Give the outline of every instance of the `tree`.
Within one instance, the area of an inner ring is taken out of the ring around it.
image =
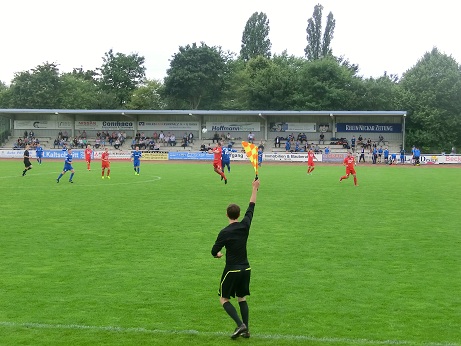
[[[427,52],[415,65],[403,75],[400,84],[403,90],[402,105],[408,111],[407,122],[407,143],[422,148],[423,152],[443,150],[448,150],[453,146],[461,146],[461,67],[452,57],[440,52],[434,47],[431,52]]]
[[[55,63],[46,62],[42,65],[39,65],[33,69],[15,74],[9,89],[9,104],[11,108],[58,108],[60,101],[60,82],[59,69]]]
[[[118,103],[115,94],[101,90],[93,78],[89,77],[92,74],[82,73],[84,74],[76,73],[72,72],[61,75],[60,79],[61,83],[60,92],[60,99],[59,108],[68,109],[114,109],[118,108]]]
[[[331,44],[335,27],[335,20],[331,12],[328,14],[326,26],[322,39],[322,15],[323,7],[321,4],[317,4],[314,8],[313,16],[308,21],[308,25],[306,30],[307,34],[307,45],[305,49],[305,55],[308,60],[317,60],[332,55]]]
[[[242,37],[242,41],[240,53],[240,57],[245,61],[258,56],[269,58],[271,55],[271,42],[268,37],[270,29],[269,25],[269,21],[266,14],[262,12],[254,12],[247,22]]]
[[[126,55],[122,53],[116,53],[114,56],[112,49],[107,52],[103,58],[103,63],[102,67],[98,69],[100,72],[100,78],[101,88],[103,91],[112,92],[115,94],[119,104],[122,108],[130,99],[132,93],[136,88],[145,78],[145,67],[143,66],[145,59],[137,54]]]
[[[164,81],[164,91],[166,96],[169,97],[169,107],[180,108],[198,109],[199,105],[203,109],[212,109],[215,105],[219,103],[222,95],[224,76],[226,72],[226,58],[220,47],[210,47],[202,42],[198,47],[196,43],[179,48],[179,52],[174,54],[173,58],[170,63],[170,67],[167,71],[167,76]]]
[[[148,110],[165,109],[166,105],[164,101],[161,96],[161,90],[163,86],[161,82],[157,80],[147,80],[133,92],[131,99],[126,106],[127,109]]]

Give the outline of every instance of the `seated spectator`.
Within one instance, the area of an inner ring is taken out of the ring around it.
[[[59,147],[60,142],[58,138],[56,138],[55,140],[54,138],[53,147],[54,148]]]
[[[280,149],[281,142],[281,138],[280,136],[276,136],[274,140],[274,147],[277,147],[277,145]]]
[[[100,145],[101,147],[101,142],[99,137],[97,137],[95,141],[95,143],[94,147],[97,149],[99,149]]]
[[[255,137],[255,135],[250,131],[248,135],[248,142],[250,143],[254,143]]]
[[[115,149],[119,149],[121,144],[120,140],[117,138],[114,143],[114,147]]]
[[[328,146],[324,148],[324,154],[328,155],[329,153],[330,155],[330,149]]]
[[[307,142],[307,137],[305,133],[302,133],[300,137],[301,145],[303,142]]]
[[[216,143],[218,143],[221,138],[220,137],[218,133],[219,132],[215,132],[215,134],[213,135],[212,142],[214,143],[216,139]]]
[[[69,137],[68,132],[65,130],[62,134],[62,138],[66,141],[68,141]]]
[[[183,137],[181,146],[185,149],[188,145],[188,143],[187,136],[185,137]]]
[[[318,144],[324,144],[324,133],[320,133],[319,141]]]
[[[161,143],[165,143],[165,136],[163,132],[164,131],[160,131],[159,136],[159,142]]]
[[[190,132],[188,136],[188,140],[190,144],[191,143],[192,145],[194,137],[194,136],[192,132]]]

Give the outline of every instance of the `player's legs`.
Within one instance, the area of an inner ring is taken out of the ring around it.
[[[340,182],[345,179],[348,179],[350,174],[351,173],[346,173],[346,175],[340,177]]]
[[[87,166],[88,171],[90,171],[90,164],[91,160],[89,159],[86,160]]]
[[[69,179],[69,182],[73,182],[73,178],[74,174],[75,173],[73,168],[72,167],[71,172]]]
[[[357,185],[358,187],[357,180],[356,174],[353,174],[354,184],[356,187]]]

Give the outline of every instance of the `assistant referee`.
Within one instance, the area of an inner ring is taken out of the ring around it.
[[[235,204],[230,204],[227,208],[227,216],[230,224],[221,230],[212,248],[211,253],[215,258],[222,258],[221,248],[226,247],[226,264],[222,276],[218,293],[220,297],[220,302],[226,312],[235,322],[237,327],[231,336],[232,340],[240,336],[247,338],[251,337],[250,336],[248,325],[249,319],[249,308],[246,300],[246,296],[251,294],[249,289],[250,283],[251,269],[247,255],[247,242],[254,211],[260,180],[254,180],[252,184],[252,191],[248,208],[241,222],[237,221],[240,215],[240,207]],[[234,306],[230,302],[230,297],[237,297],[240,309],[241,319]]]

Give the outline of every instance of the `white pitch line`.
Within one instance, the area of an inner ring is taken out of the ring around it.
[[[118,332],[141,334],[195,335],[220,336],[229,336],[231,333],[217,332],[200,332],[196,330],[170,330],[148,329],[140,327],[136,328],[127,328],[112,326],[95,326],[71,324],[66,325],[64,324],[26,323],[18,323],[14,322],[0,321],[0,327],[16,327],[43,329],[57,329],[84,330]],[[250,337],[254,339],[282,340],[307,341],[329,343],[347,343],[353,345],[414,345],[437,346],[460,346],[460,343],[430,342],[418,342],[403,340],[378,340],[360,339],[346,338],[324,337],[319,338],[305,335],[292,335],[270,334],[254,334]]]

